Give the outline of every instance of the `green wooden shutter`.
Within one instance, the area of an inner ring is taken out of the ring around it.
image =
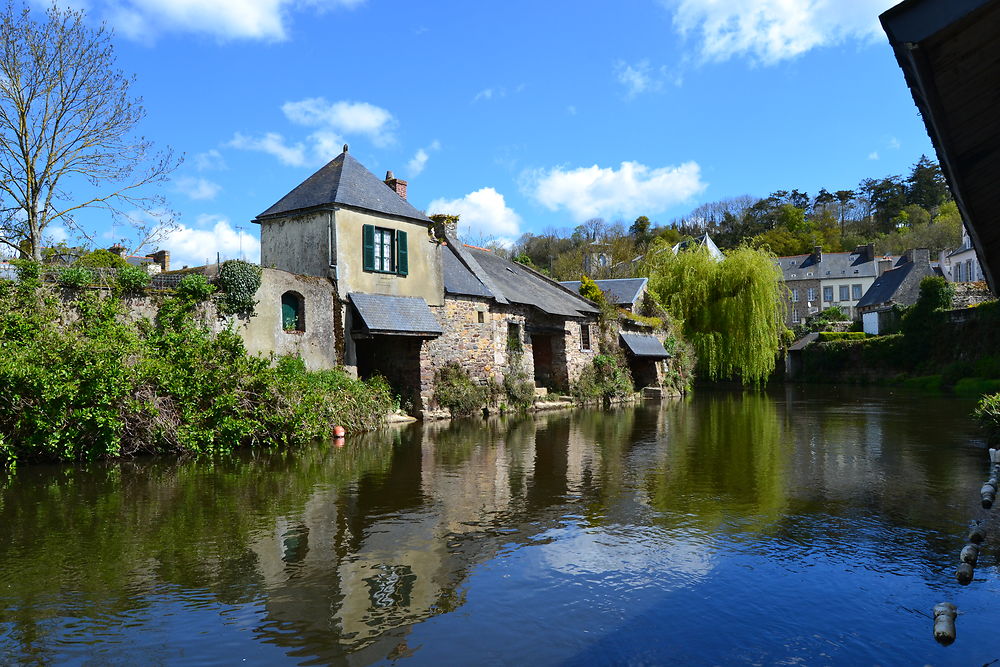
[[[374,250],[374,226],[365,224],[363,227],[363,270],[368,271],[375,271]]]
[[[408,274],[408,261],[407,232],[399,230],[396,233],[397,259],[397,274],[404,276]]]

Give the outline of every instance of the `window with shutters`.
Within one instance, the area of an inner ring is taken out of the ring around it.
[[[392,273],[403,276],[408,275],[408,258],[407,235],[405,231],[378,227],[371,225],[363,225],[363,270],[382,273]]]

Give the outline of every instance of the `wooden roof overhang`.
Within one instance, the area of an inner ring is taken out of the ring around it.
[[[1000,0],[907,0],[880,15],[880,19],[935,148],[939,160],[978,253],[984,275],[991,290],[996,294],[1000,275]]]

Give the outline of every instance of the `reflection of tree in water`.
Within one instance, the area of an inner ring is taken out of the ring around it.
[[[782,437],[782,431],[773,399],[762,393],[747,392],[742,394],[704,394],[695,401],[674,402],[666,405],[669,424],[659,465],[648,477],[646,484],[651,506],[667,515],[664,520],[671,523],[682,517],[694,517],[704,528],[711,529],[735,520],[763,526],[782,514],[787,500],[787,469],[792,447]]]

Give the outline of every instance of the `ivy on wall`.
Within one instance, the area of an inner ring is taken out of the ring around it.
[[[249,317],[253,315],[256,304],[255,295],[261,284],[261,267],[241,260],[228,260],[221,265],[217,282],[223,294],[219,298],[218,303],[219,313],[226,315],[237,315],[243,317]]]

